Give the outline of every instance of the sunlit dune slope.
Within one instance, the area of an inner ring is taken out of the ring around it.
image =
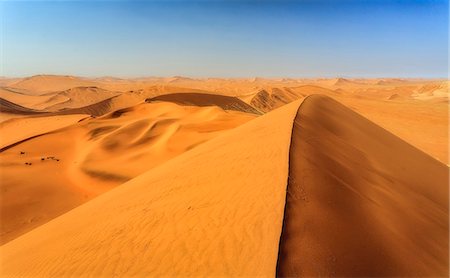
[[[314,94],[318,94],[337,95],[338,93],[332,90],[324,88],[319,86],[309,85],[304,85],[300,86],[292,87],[276,88],[264,89],[255,94],[251,99],[249,103],[253,106],[262,111],[267,112],[286,104],[296,100],[301,99],[309,95]]]
[[[335,101],[323,96],[310,96],[302,104],[295,119],[290,153],[290,167],[286,206],[277,272],[281,276],[340,276],[344,277],[425,276],[448,276],[448,235],[449,231],[448,188],[449,169],[443,164]]]
[[[112,112],[102,117],[92,118],[85,115],[72,115],[16,119],[0,124],[1,138],[0,142],[6,146],[0,152],[1,182],[2,202],[0,202],[1,220],[1,232],[0,243],[4,243],[44,223],[140,174],[165,162],[182,153],[194,148],[226,131],[253,119],[256,115],[233,111],[225,111],[217,107],[188,107],[165,102],[145,103]]]
[[[0,98],[0,123],[10,120],[28,117],[29,119],[34,118],[66,115],[83,114],[95,117],[101,116],[116,110],[118,110],[135,105],[144,101],[144,100],[139,97],[127,94],[121,94],[90,104],[91,101],[86,101],[86,105],[75,108],[71,108],[69,104],[67,108],[65,108],[65,104],[58,104],[58,109],[53,106],[47,109],[41,110],[37,110],[24,107]],[[65,103],[69,103],[71,99],[62,101]],[[49,111],[56,109],[58,111],[50,112]]]
[[[159,101],[168,101],[183,105],[199,106],[201,107],[214,105],[226,110],[231,110],[249,113],[258,114],[262,114],[258,110],[244,102],[238,98],[234,97],[220,95],[201,93],[175,93],[171,94],[166,94],[151,98],[147,99],[146,102]]]
[[[336,97],[338,101],[399,137],[423,151],[438,159],[445,164],[449,164],[448,148],[449,146],[449,117],[448,119],[449,107],[447,103],[435,103],[432,101],[410,101],[398,100],[382,101],[363,99],[358,99],[351,97]]]
[[[52,112],[64,109],[78,108],[94,104],[103,100],[119,95],[119,93],[106,90],[96,87],[75,87],[67,90],[47,93],[40,95],[27,94],[15,91],[8,88],[0,88],[0,97],[8,101],[24,107],[45,112]]]
[[[83,107],[94,104],[99,102],[119,95],[119,93],[106,90],[93,86],[89,87],[77,87],[66,90],[61,92],[51,93],[52,97],[46,102],[41,104],[41,106],[45,106],[45,111],[58,111],[62,109],[78,108]],[[65,99],[65,101],[61,101],[58,103],[51,103],[54,102],[53,97],[61,100]]]
[[[267,112],[298,99],[314,94],[322,94],[332,97],[366,117],[372,121],[443,162],[449,164],[448,146],[449,136],[448,126],[449,96],[448,81],[436,80],[404,80],[386,79],[381,85],[375,80],[324,79],[303,81],[310,84],[300,85],[290,84],[290,86],[270,87],[278,83],[269,83],[256,93],[241,96],[241,98],[261,111]]]
[[[0,139],[0,152],[18,143],[56,130],[62,128],[72,125],[83,119],[88,117],[88,115],[78,114],[74,114],[72,115],[63,115],[44,117],[30,117],[17,119],[13,119],[0,123],[0,130],[1,134]]]
[[[62,100],[55,100],[52,95],[29,95],[13,90],[9,88],[0,88],[0,98],[4,99],[8,101],[27,108],[38,110],[42,110],[44,108],[39,104],[44,103],[51,103],[52,99],[54,99],[52,104],[67,100],[66,99]]]
[[[94,86],[98,84],[92,80],[87,79],[78,77],[70,76],[48,75],[36,75],[29,77],[25,78],[13,83],[8,84],[8,86],[13,88],[25,90],[29,92],[29,94],[40,95],[49,92],[62,91],[67,90],[71,88],[83,86]]]
[[[201,276],[271,276],[275,274],[278,246],[281,229],[288,169],[288,156],[292,125],[299,103],[293,103],[256,119],[193,149],[97,198],[10,242],[1,247],[2,261],[1,275],[5,277],[12,276],[80,276],[85,275],[110,277],[115,276],[162,276],[166,275]]]

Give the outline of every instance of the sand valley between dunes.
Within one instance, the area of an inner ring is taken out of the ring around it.
[[[449,178],[448,133],[449,84],[448,80],[406,79],[265,79],[261,78],[237,79],[214,78],[194,79],[185,77],[128,79],[41,75],[18,79],[0,79],[0,176],[1,202],[0,273],[2,277],[48,277],[245,276],[283,277],[304,276],[447,276],[449,269]]]

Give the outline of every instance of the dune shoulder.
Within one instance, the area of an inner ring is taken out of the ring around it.
[[[288,166],[288,155],[293,119],[300,103],[296,102],[260,117],[173,159],[168,162],[69,212],[2,246],[2,276],[62,276],[70,274],[77,276],[88,273],[95,276],[171,275],[270,276],[275,273],[279,237],[281,230]]]
[[[447,166],[349,109],[331,98],[314,95],[304,100],[295,118],[290,153],[290,165],[283,230],[281,238],[277,272],[279,276],[332,276],[355,277],[369,276],[382,277],[392,276],[404,277],[419,276],[440,277],[448,275],[449,228],[448,193],[449,170]]]

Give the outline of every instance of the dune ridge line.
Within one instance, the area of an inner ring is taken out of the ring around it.
[[[277,276],[284,277],[309,276],[344,276],[348,277],[375,276],[379,277],[394,276],[448,276],[448,233],[449,229],[448,196],[449,171],[445,164],[426,154],[329,97],[312,94],[299,108],[294,123],[290,150],[289,171],[284,218],[277,264]]]
[[[273,276],[276,266],[279,239],[281,231],[288,170],[289,143],[292,131],[292,124],[300,102],[295,102],[248,122],[177,157],[11,241],[0,247],[2,258],[1,276],[109,276],[161,275],[180,276]]]

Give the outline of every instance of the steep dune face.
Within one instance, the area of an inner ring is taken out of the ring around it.
[[[28,115],[38,114],[42,112],[36,110],[24,107],[14,103],[2,98],[0,98],[0,112],[3,113],[11,114]]]
[[[449,134],[449,121],[448,117],[449,107],[447,103],[434,103],[427,101],[405,101],[401,100],[377,101],[366,99],[355,100],[355,98],[349,97],[338,97],[337,100],[368,119],[423,151],[431,155],[445,164],[449,164],[448,150]]]
[[[255,115],[251,114],[224,110],[215,106],[207,107],[187,107],[168,102],[157,102],[153,103],[146,103],[116,111],[94,120],[87,122],[83,125],[89,135],[89,144],[94,145],[85,154],[82,167],[84,172],[94,177],[98,176],[123,177],[122,182],[130,179],[141,173],[166,161],[215,137],[224,131],[238,126],[253,119]]]
[[[66,101],[50,105],[45,108],[48,111],[58,111],[62,109],[79,108],[94,104],[102,101],[119,95],[119,93],[106,90],[93,86],[89,87],[77,87],[66,90],[61,92],[53,93],[54,97],[62,99],[66,98]],[[49,100],[52,101],[52,99]]]
[[[234,97],[218,95],[202,93],[175,93],[173,94],[168,94],[162,95],[152,98],[147,99],[146,102],[159,101],[167,101],[176,103],[182,105],[203,106],[217,106],[225,110],[231,110],[249,113],[257,114],[261,114],[258,110],[244,102],[238,98]]]
[[[262,111],[267,112],[299,99],[302,99],[307,96],[313,94],[319,94],[334,95],[338,94],[335,91],[318,86],[310,85],[304,85],[300,86],[279,88],[273,88],[259,91],[250,101],[250,104],[255,107]]]
[[[45,117],[32,117],[16,119],[11,119],[7,121],[0,123],[0,129],[1,133],[0,140],[0,153],[11,146],[38,136],[49,133],[62,128],[75,124],[79,121],[89,116],[88,115],[78,114],[72,115],[65,115]]]
[[[259,91],[256,95],[251,98],[250,103],[253,106],[262,111],[267,112],[279,107],[287,103],[289,103],[299,98],[300,97],[289,91],[283,91],[277,88],[273,88],[270,93],[268,90],[263,90]]]
[[[323,96],[311,96],[302,103],[295,120],[290,153],[290,171],[287,192],[284,225],[281,239],[277,272],[279,276],[359,276],[448,276],[448,235],[449,231],[448,192],[449,170],[446,166],[333,100]]]
[[[187,107],[165,102],[146,103],[109,113],[103,117],[93,118],[83,115],[71,115],[17,119],[0,124],[0,130],[5,133],[0,139],[1,146],[0,155],[2,201],[0,205],[1,217],[1,229],[0,243],[5,243],[28,231],[109,190],[217,136],[226,131],[253,119],[256,115],[230,111],[226,112],[217,107]]]
[[[12,90],[9,88],[0,88],[0,98],[4,99],[8,101],[27,108],[39,110],[42,110],[42,107],[38,104],[42,103],[51,102],[53,97],[52,95],[29,95],[19,92]]]
[[[271,276],[275,273],[278,245],[282,222],[288,166],[288,154],[293,120],[299,103],[293,103],[256,119],[181,155],[158,167],[18,238],[1,247],[2,261],[1,276],[78,276],[85,275],[109,277],[116,276]]]

